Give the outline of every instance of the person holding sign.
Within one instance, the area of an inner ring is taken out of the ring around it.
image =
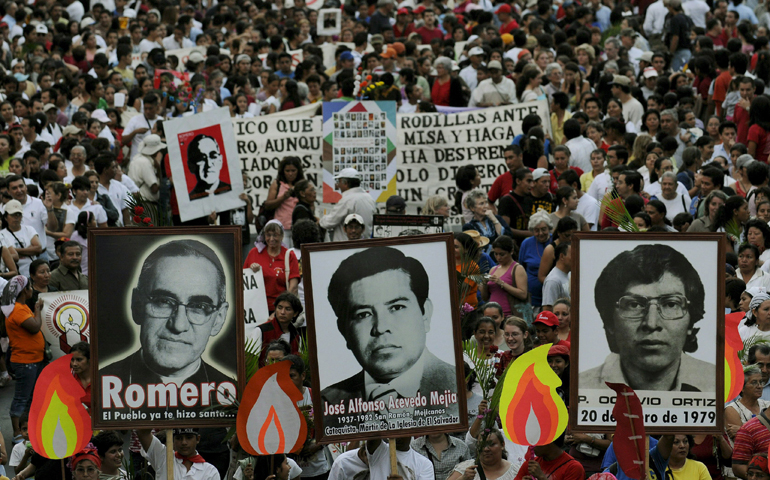
[[[624,383],[637,390],[714,392],[717,388],[714,384],[716,365],[686,355],[698,349],[696,323],[703,318],[705,291],[699,274],[684,255],[667,244],[639,245],[632,250],[620,253],[606,265],[595,285],[596,306],[602,319],[608,344],[611,351],[604,364],[589,370],[580,372],[579,386],[584,389],[607,389],[605,382]]]
[[[196,448],[201,439],[197,429],[193,428],[173,429],[174,459],[173,473],[175,479],[189,478],[195,480],[220,480],[221,478],[215,466],[206,462],[202,456],[197,452]],[[157,437],[153,436],[150,429],[136,430],[136,432],[143,449],[143,456],[147,458],[156,471],[156,480],[167,480],[166,448]]]

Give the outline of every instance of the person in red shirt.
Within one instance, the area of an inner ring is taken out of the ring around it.
[[[728,11],[725,18],[724,27],[720,36],[721,37],[722,45],[727,45],[728,41],[733,38],[738,38],[737,24],[739,20],[739,13],[736,11]]]
[[[243,268],[250,268],[256,272],[262,269],[265,283],[265,292],[267,300],[268,308],[274,308],[277,297],[284,291],[288,291],[296,295],[298,291],[298,286],[300,277],[299,266],[296,255],[281,244],[284,237],[284,230],[282,224],[275,219],[268,222],[257,241],[256,247],[250,251],[244,263]]]
[[[725,47],[722,36],[723,30],[720,20],[716,18],[711,18],[713,19],[708,20],[706,25],[707,29],[705,36],[711,39],[713,43],[714,47]]]
[[[549,444],[541,446],[535,446],[533,450],[536,457],[528,461],[526,465],[522,465],[518,473],[514,480],[522,480],[526,477],[541,480],[545,479],[554,480],[581,480],[585,479],[585,472],[583,466],[571,456],[563,450],[564,435],[562,435],[553,442]]]
[[[758,161],[768,163],[768,152],[770,149],[770,139],[767,138],[770,134],[770,99],[763,95],[755,98],[751,104],[749,125],[747,144],[748,153]]]
[[[431,10],[427,10],[423,13],[424,25],[415,31],[421,36],[423,46],[424,45],[429,45],[433,39],[443,39],[443,32],[436,25],[436,20],[435,13]]]
[[[394,38],[407,38],[411,33],[415,31],[414,24],[410,19],[411,16],[409,10],[406,8],[399,8],[397,11],[396,22],[393,26]]]
[[[501,25],[499,32],[501,34],[512,33],[512,31],[519,28],[519,25],[516,20],[512,18],[511,13],[512,10],[510,4],[503,4],[497,9],[496,13],[500,21]]]
[[[517,145],[510,145],[504,148],[503,154],[506,165],[509,170],[496,178],[493,183],[488,193],[489,204],[494,207],[494,203],[499,199],[508,194],[513,188],[513,172],[522,167],[523,167],[522,149]]]
[[[754,99],[755,87],[753,79],[746,76],[740,79],[739,84],[739,92],[741,98],[735,107],[733,118],[733,122],[737,125],[737,142],[747,145],[747,140],[749,128],[749,112],[751,103]]]
[[[733,75],[729,52],[725,49],[721,49],[716,51],[715,55],[718,68],[721,72],[714,81],[714,91],[712,97],[716,107],[716,112],[718,116],[722,117],[722,104],[726,97],[730,82],[732,81]]]
[[[554,168],[550,171],[551,183],[549,189],[550,193],[555,194],[559,187],[558,182],[558,177],[563,173],[569,169],[575,170],[579,176],[583,174],[583,170],[577,167],[569,166],[570,157],[571,153],[568,147],[560,145],[555,147],[553,155],[554,157]]]

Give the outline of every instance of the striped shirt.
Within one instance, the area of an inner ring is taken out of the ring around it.
[[[747,465],[753,456],[758,453],[767,452],[770,445],[770,430],[762,424],[759,417],[755,417],[744,424],[735,435],[732,461],[735,464]],[[764,412],[759,415],[767,419]]]

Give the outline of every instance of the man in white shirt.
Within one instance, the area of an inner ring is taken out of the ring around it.
[[[636,126],[640,125],[644,112],[644,108],[640,102],[631,95],[631,81],[626,75],[613,75],[613,81],[611,84],[611,89],[613,96],[617,98],[621,101],[623,113],[623,117],[627,122],[631,122]]]
[[[397,468],[400,476],[405,479],[424,480],[435,480],[433,464],[428,458],[416,452],[410,445],[411,437],[400,437],[395,439],[396,445]],[[375,479],[386,479],[390,477],[391,467],[389,445],[380,439],[367,441],[366,446],[369,466],[370,478]]]
[[[597,148],[593,141],[581,135],[580,123],[575,119],[569,119],[563,124],[564,138],[568,140],[565,144],[569,149],[571,153],[569,164],[579,168],[585,172],[591,172],[592,168],[590,160],[591,152]]]
[[[163,45],[158,41],[162,39],[166,32],[165,27],[159,24],[152,24],[147,27],[148,33],[147,37],[140,42],[139,47],[140,53],[148,53],[155,48],[163,48]]]
[[[174,462],[174,478],[179,479],[187,478],[195,480],[220,480],[221,478],[215,466],[205,461],[198,453],[196,448],[200,440],[200,435],[197,429],[191,428],[174,429],[173,435],[174,453],[172,457]],[[167,457],[166,446],[155,437],[150,429],[136,431],[138,437],[142,447],[142,454],[152,464],[156,471],[156,480],[167,480]]]
[[[423,91],[421,87],[415,83],[406,85],[405,92],[407,97],[407,101],[402,103],[401,107],[399,107],[398,113],[415,113],[418,104],[422,96]]]
[[[127,146],[130,145],[131,149],[130,160],[139,153],[138,149],[141,142],[151,131],[157,120],[157,114],[159,106],[159,100],[156,94],[150,92],[143,98],[144,114],[134,116],[128,123],[123,133],[123,145]]]
[[[687,16],[692,19],[694,26],[706,29],[706,17],[708,12],[710,12],[710,6],[703,0],[686,0],[682,5],[684,11]]]
[[[669,13],[667,8],[664,4],[663,0],[658,0],[650,5],[645,12],[645,20],[643,26],[645,32],[647,33],[648,37],[655,35],[660,36],[663,32],[666,17]]]
[[[638,75],[639,71],[639,60],[644,52],[635,46],[636,32],[632,29],[628,28],[622,30],[620,36],[620,40],[623,46],[627,50],[629,61],[634,65],[635,71]]]
[[[132,159],[129,175],[136,183],[143,198],[152,202],[157,202],[159,199],[159,181],[157,173],[159,166],[159,162],[155,159],[157,152],[166,147],[158,135],[150,134],[144,140],[139,154]]]
[[[575,170],[569,169],[561,174],[558,179],[558,187],[569,186],[575,189],[579,200],[577,209],[575,211],[584,217],[589,225],[591,230],[597,230],[597,224],[600,211],[599,204],[595,199],[581,190],[580,178]]]
[[[342,192],[342,197],[330,212],[322,217],[319,221],[320,226],[330,232],[333,241],[344,241],[347,237],[344,230],[344,220],[350,213],[356,213],[362,217],[365,223],[364,238],[370,238],[373,216],[376,211],[376,205],[370,194],[360,188],[360,177],[358,171],[353,168],[344,168],[339,174],[335,175],[335,188]]]
[[[100,194],[105,194],[109,196],[114,206],[122,213],[117,222],[118,226],[128,225],[130,221],[128,202],[130,194],[128,188],[121,183],[114,179],[117,169],[117,165],[111,153],[106,152],[99,155],[94,162],[95,171],[99,174],[99,185],[97,191]]]
[[[67,13],[68,12],[70,20],[80,23],[85,13],[85,9],[82,3],[79,0],[75,0],[70,2],[66,8]]]
[[[46,229],[53,231],[57,229],[58,221],[53,211],[53,205],[51,199],[46,199],[46,205],[42,201],[36,198],[27,195],[27,189],[25,181],[21,176],[13,175],[7,177],[8,185],[8,191],[13,198],[21,203],[23,210],[22,226],[31,226],[37,233],[39,239],[46,239]],[[44,251],[38,258],[48,260],[48,254]]]
[[[483,65],[483,61],[485,53],[481,47],[472,47],[468,54],[470,61],[470,65],[462,69],[459,74],[466,84],[472,91],[477,87],[478,83],[477,75],[478,73],[478,68]]]
[[[191,48],[195,46],[192,41],[184,37],[184,27],[178,24],[174,26],[174,34],[163,39],[162,43],[164,48],[167,50],[171,50],[185,48]]]
[[[31,145],[34,141],[39,140],[38,129],[42,129],[42,125],[38,124],[35,118],[31,115],[30,115],[21,120],[22,135],[21,149],[14,155],[18,158],[21,158],[30,148]]]
[[[517,103],[515,84],[511,79],[503,76],[500,61],[490,61],[488,67],[490,77],[482,81],[473,92],[469,105],[472,107],[478,106],[483,107],[506,105]]]
[[[666,205],[666,218],[673,222],[674,217],[680,213],[687,212],[690,204],[689,194],[685,199],[685,196],[677,191],[677,187],[678,183],[676,175],[672,172],[665,172],[661,177],[660,182],[661,190],[661,194],[656,198]]]

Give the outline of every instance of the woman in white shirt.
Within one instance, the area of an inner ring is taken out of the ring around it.
[[[16,200],[12,200],[5,204],[5,211],[4,215],[8,224],[8,228],[3,229],[0,233],[5,244],[13,246],[19,256],[19,260],[17,263],[20,275],[29,276],[29,267],[33,260],[44,251],[40,240],[34,228],[22,225],[23,209],[21,203]]]
[[[749,344],[754,344],[761,340],[770,340],[770,296],[765,292],[760,292],[752,298],[747,315],[746,325],[739,327],[739,334],[744,345]]]
[[[763,286],[766,288],[770,287],[770,274],[765,273],[759,266],[759,250],[755,245],[749,244],[744,244],[738,248],[738,268],[736,271],[736,276],[745,282],[747,287],[754,287]]]

